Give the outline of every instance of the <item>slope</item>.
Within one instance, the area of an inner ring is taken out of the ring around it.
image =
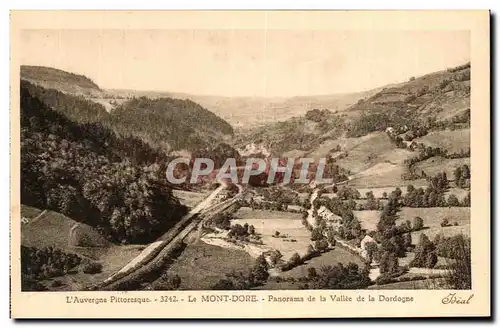
[[[37,66],[30,66],[22,65],[20,69],[20,75],[22,79],[29,81],[33,83],[47,88],[60,90],[62,92],[78,95],[97,96],[102,95],[103,91],[99,87],[99,86],[86,76],[80,75],[49,67]]]

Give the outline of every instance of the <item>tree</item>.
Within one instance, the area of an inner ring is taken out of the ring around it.
[[[317,241],[323,239],[324,237],[322,232],[321,229],[317,228],[314,228],[311,234],[311,240],[313,241]]]
[[[256,259],[256,263],[254,266],[252,270],[252,275],[254,279],[254,284],[259,285],[268,280],[269,274],[268,272],[269,266],[263,254],[262,254]]]
[[[447,201],[448,205],[448,206],[453,207],[461,205],[458,199],[454,194],[450,194]]]
[[[411,233],[409,232],[404,235],[404,245],[406,249],[408,249],[412,247],[412,240]]]
[[[400,270],[399,264],[398,263],[398,259],[393,252],[383,252],[380,262],[380,266],[379,266],[381,275],[382,274],[389,275],[397,274]]]
[[[294,253],[291,257],[289,261],[292,265],[296,266],[296,265],[300,264],[301,260],[301,258],[299,254],[298,253]]]
[[[248,228],[248,234],[250,235],[254,235],[255,233],[255,227],[252,225],[251,224]]]
[[[99,262],[87,261],[83,266],[82,271],[87,274],[93,274],[100,273],[102,270],[102,264],[98,263]]]
[[[464,199],[463,202],[463,206],[468,207],[472,206],[471,205],[471,196],[469,191],[467,195]]]
[[[422,218],[420,217],[415,217],[413,221],[413,231],[418,231],[423,229],[424,227],[424,222]]]
[[[378,248],[378,246],[376,242],[367,242],[365,246],[366,254],[366,258],[368,263],[372,263],[372,262],[375,258],[377,254]]]
[[[429,239],[426,235],[422,233],[419,238],[419,242],[415,249],[415,255],[414,259],[410,262],[409,267],[416,267],[433,268],[437,261],[437,257],[435,253],[435,246]]]
[[[309,280],[315,279],[318,275],[316,269],[314,267],[310,267],[308,268],[308,272],[307,276]]]
[[[327,240],[323,238],[324,239],[320,239],[316,240],[315,245],[315,249],[320,252],[323,252],[328,249],[328,244]]]
[[[443,218],[443,219],[440,225],[442,226],[440,227],[447,227],[452,225],[450,224],[448,219],[447,218]]]

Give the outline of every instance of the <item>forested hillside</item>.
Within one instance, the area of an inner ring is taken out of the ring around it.
[[[226,122],[201,106],[189,100],[166,98],[150,99],[145,97],[135,98],[125,102],[109,114],[102,105],[89,100],[84,97],[64,93],[54,89],[47,89],[22,80],[23,87],[29,90],[32,95],[36,97],[47,106],[63,114],[72,120],[81,123],[99,123],[125,138],[133,136],[155,147],[167,151],[184,149],[192,151],[209,146],[222,141],[233,134],[232,127]]]
[[[138,139],[117,137],[115,133],[98,123],[81,123],[86,120],[81,116],[79,123],[66,117],[57,111],[50,109],[46,102],[50,97],[39,99],[34,91],[41,91],[28,83],[22,83],[20,96],[21,106],[21,202],[27,205],[54,210],[99,229],[102,234],[111,240],[123,243],[144,243],[153,240],[177,222],[186,210],[172,194],[170,186],[166,182],[163,168],[166,157]],[[76,98],[56,97],[54,101],[59,111],[70,104],[65,102]],[[99,109],[85,106],[83,100],[77,107],[83,113],[90,113]],[[48,93],[61,96],[56,90]],[[78,115],[76,110],[70,117]]]
[[[133,133],[144,137],[159,145],[167,144],[172,149],[185,149],[192,150],[214,144],[233,134],[233,129],[227,122],[195,103],[189,100],[166,98],[151,99],[144,97],[131,99],[118,107],[110,114],[110,124],[121,134],[134,132]]]
[[[76,74],[53,68],[40,66],[30,66],[22,65],[20,69],[20,74],[21,78],[40,85],[46,88],[55,88],[61,91],[69,93],[87,95],[98,95],[102,93],[102,91],[97,84],[86,76]]]

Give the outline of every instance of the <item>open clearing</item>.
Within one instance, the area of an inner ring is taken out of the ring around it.
[[[168,270],[168,274],[178,274],[181,278],[180,290],[207,290],[221,279],[225,278],[225,274],[235,271],[237,272],[241,271],[246,273],[255,263],[254,259],[244,251],[209,245],[199,241],[196,245],[188,245],[179,258],[175,260]]]
[[[280,212],[276,211],[258,210],[253,211],[249,208],[243,206],[235,215],[238,219],[232,220],[231,225],[238,224],[244,225],[246,223],[254,226],[256,233],[260,235],[264,246],[279,250],[283,254],[283,258],[287,260],[296,252],[302,255],[306,253],[308,246],[312,243],[309,232],[303,225],[301,221],[302,215],[298,213]],[[277,230],[280,234],[280,238],[272,237]],[[295,240],[293,243],[291,240]]]
[[[366,210],[362,211],[353,211],[354,216],[359,220],[361,225],[362,229],[365,229],[369,231],[376,231],[377,229],[377,224],[379,220],[381,211],[373,210]]]
[[[337,161],[340,166],[348,169],[355,174],[362,172],[380,163],[388,163],[394,165],[403,164],[403,161],[408,158],[415,155],[414,153],[408,150],[397,148],[390,140],[385,132],[376,132],[360,138],[351,138],[353,139],[357,139],[357,142],[346,143],[344,147],[341,143],[342,151],[347,151],[348,155],[347,157]]]
[[[179,190],[173,190],[173,195],[179,199],[180,203],[188,207],[189,208],[193,208],[209,195],[212,191],[202,192],[195,192]]]
[[[415,164],[414,167],[416,172],[420,173],[423,169],[427,176],[434,176],[439,173],[446,172],[448,179],[454,179],[454,172],[456,168],[463,165],[468,165],[470,168],[470,158],[466,158],[448,159],[440,156],[436,156]]]
[[[438,131],[432,132],[425,136],[415,139],[416,142],[425,144],[425,145],[429,146],[442,148],[448,150],[449,153],[455,153],[470,148],[470,129],[462,129],[458,130],[452,130]]]

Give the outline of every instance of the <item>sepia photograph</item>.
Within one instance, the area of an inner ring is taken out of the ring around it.
[[[19,176],[17,213],[11,212],[11,224],[19,237],[10,241],[19,254],[17,275],[20,291],[46,295],[64,293],[64,303],[80,303],[78,292],[140,292],[144,303],[160,301],[160,294],[162,302],[187,302],[194,297],[173,292],[204,291],[205,301],[223,301],[228,292],[245,292],[239,301],[254,301],[251,292],[267,291],[265,302],[306,302],[308,294],[289,294],[302,291],[336,291],[332,302],[348,301],[351,296],[342,296],[342,290],[374,292],[379,303],[411,301],[393,291],[442,291],[439,303],[470,303],[476,280],[490,278],[472,268],[472,250],[478,245],[471,233],[471,222],[489,224],[489,217],[475,217],[471,212],[471,191],[488,169],[472,165],[472,156],[489,163],[489,149],[471,151],[472,113],[488,115],[489,107],[474,106],[471,101],[475,86],[475,65],[489,65],[489,58],[473,61],[473,40],[470,28],[425,29],[421,28],[364,29],[307,27],[277,28],[259,25],[237,28],[177,27],[163,28],[75,27],[37,28],[32,24],[17,31],[15,69],[18,133],[18,168]],[[121,294],[109,294],[102,302],[120,303]],[[479,247],[489,261],[483,242]],[[289,291],[286,297],[275,292]]]

